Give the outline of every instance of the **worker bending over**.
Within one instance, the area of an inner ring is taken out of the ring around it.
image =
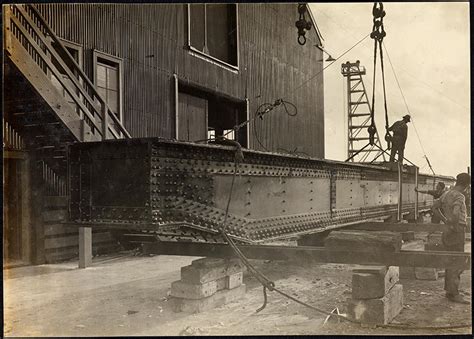
[[[408,129],[407,123],[411,121],[410,115],[405,115],[400,121],[396,121],[388,130],[393,132],[393,135],[391,139],[392,143],[390,159],[390,163],[395,161],[395,156],[398,152],[398,162],[402,163],[404,158],[404,152],[405,144],[407,139]]]
[[[464,252],[465,233],[465,229],[467,225],[467,219],[465,197],[463,193],[470,185],[471,179],[470,175],[466,173],[462,173],[457,176],[455,186],[446,192],[437,200],[435,200],[433,207],[434,213],[438,215],[443,222],[449,226],[448,230],[443,232],[442,237],[443,246],[446,251],[453,251]],[[460,276],[463,271],[455,268],[446,268],[445,273],[445,283],[446,297],[451,301],[464,304],[470,304],[459,293]]]

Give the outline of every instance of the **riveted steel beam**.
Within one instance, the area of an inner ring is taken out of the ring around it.
[[[389,167],[357,164],[262,152],[243,150],[244,160],[236,166],[234,162],[235,150],[231,146],[208,145],[173,141],[156,138],[122,139],[71,145],[69,158],[70,188],[70,216],[72,221],[82,225],[91,224],[134,230],[153,230],[162,239],[184,241],[220,241],[218,234],[226,220],[226,231],[233,237],[247,243],[258,243],[273,239],[283,239],[340,227],[360,222],[387,218],[397,213],[398,200],[398,173]],[[416,195],[414,173],[405,167],[402,176],[404,186],[401,207],[402,213],[409,213],[415,210]],[[428,189],[440,179],[449,184],[454,178],[419,175],[419,189]],[[418,197],[418,206],[421,210],[430,208],[433,200],[426,195]],[[232,196],[227,217],[226,209],[232,186]],[[169,232],[169,224],[177,229]]]

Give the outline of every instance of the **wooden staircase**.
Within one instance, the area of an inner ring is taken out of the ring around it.
[[[130,138],[129,134],[98,92],[96,88],[33,4],[4,6],[4,52],[5,56],[4,71],[4,122],[13,128],[21,137],[27,150],[43,168],[47,166],[49,172],[53,171],[55,175],[65,180],[67,173],[67,148],[70,143],[120,138]]]
[[[27,153],[30,160],[32,201],[34,223],[35,251],[35,263],[53,262],[74,257],[77,252],[77,228],[72,229],[63,223],[67,221],[68,205],[68,146],[73,143],[111,139],[130,138],[129,133],[108,106],[88,77],[67,50],[33,4],[9,5],[3,7],[4,37],[4,74],[3,147],[4,151],[21,151]],[[117,248],[117,243],[106,230],[95,236],[94,244],[96,253],[104,251],[108,248]],[[58,205],[48,206],[49,200],[62,202]]]

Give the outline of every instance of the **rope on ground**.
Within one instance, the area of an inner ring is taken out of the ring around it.
[[[230,189],[226,207],[224,220],[221,229],[221,234],[231,247],[240,260],[242,261],[252,275],[262,284],[264,300],[263,305],[256,310],[256,314],[264,309],[268,302],[267,289],[270,291],[274,291],[287,298],[295,302],[311,309],[315,311],[326,315],[331,316],[356,324],[361,324],[361,322],[343,315],[326,311],[309,304],[296,298],[277,288],[276,289],[275,283],[260,272],[253,266],[241,251],[230,236],[226,232],[229,210],[232,199],[232,195],[239,164],[243,161],[243,157],[241,145],[236,141],[227,139],[227,141],[235,146],[234,167]],[[414,326],[406,324],[388,324],[386,325],[376,325],[377,327],[386,328],[421,330],[451,329],[464,328],[472,326],[471,324],[439,325],[441,326]]]

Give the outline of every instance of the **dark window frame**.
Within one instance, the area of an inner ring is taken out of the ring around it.
[[[119,82],[118,87],[119,98],[118,103],[118,119],[121,123],[123,120],[123,59],[106,53],[95,49],[94,48],[92,52],[93,64],[93,82],[96,87],[97,85],[97,64],[101,58],[107,62],[117,64],[118,68],[118,74],[119,72],[118,78]]]
[[[174,136],[177,141],[179,137],[179,98],[180,90],[184,88],[190,88],[207,95],[216,95],[234,103],[239,104],[245,105],[245,109],[246,121],[249,121],[250,117],[250,103],[248,98],[243,99],[231,96],[221,92],[210,89],[196,83],[180,78],[177,74],[173,74],[172,79],[172,85],[174,89],[173,97],[174,105],[174,117],[175,127]],[[251,124],[246,124],[246,133],[247,145],[242,147],[250,150],[250,132]]]
[[[62,38],[58,38],[66,49],[72,49],[76,51],[78,55],[78,60],[76,60],[77,64],[79,65],[82,70],[84,70],[84,49],[82,45],[78,43],[68,40]],[[50,69],[48,67],[47,71],[47,75],[50,79],[52,78],[52,74]],[[76,75],[77,77],[77,71],[70,70]],[[80,84],[83,84],[82,79],[79,79]],[[74,58],[73,54],[72,57]]]
[[[235,72],[239,70],[240,61],[239,54],[239,47],[240,43],[239,38],[239,7],[237,3],[235,3],[236,13],[235,12],[236,28],[236,65],[230,64],[211,55],[199,50],[191,45],[191,31],[190,33],[191,25],[191,12],[190,8],[191,4],[186,4],[187,32],[187,47],[191,55],[195,56],[213,63],[224,68]]]
[[[77,51],[78,55],[78,59],[77,63],[83,71],[84,67],[84,49],[82,45],[71,41],[60,38],[61,43],[67,48],[73,49],[73,50]]]

